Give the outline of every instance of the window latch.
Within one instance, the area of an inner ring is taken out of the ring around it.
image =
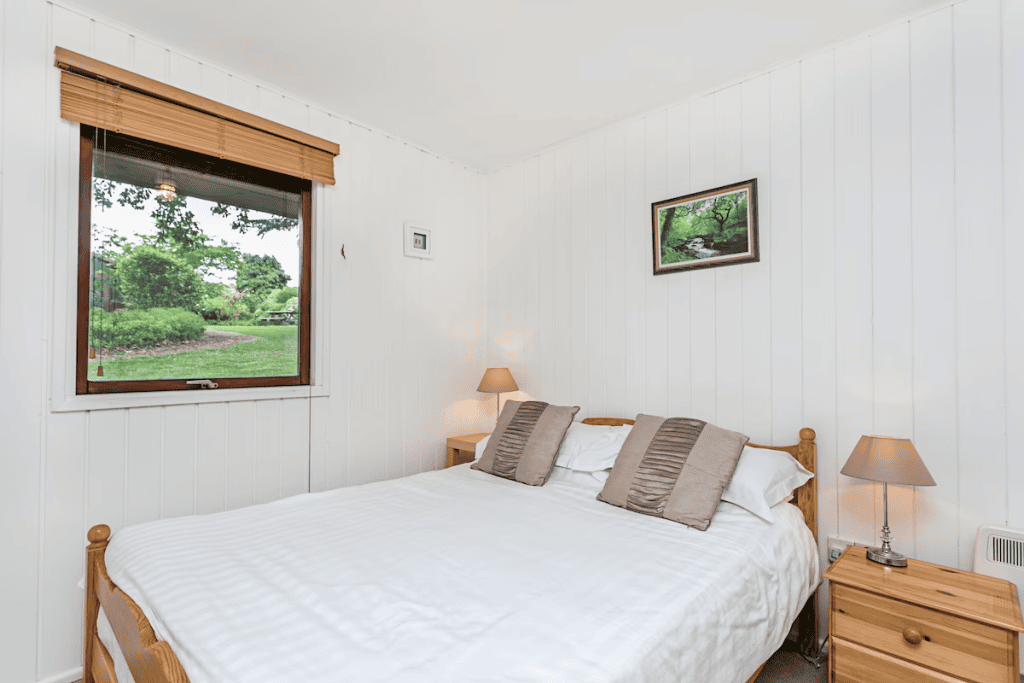
[[[199,380],[188,380],[186,384],[193,385],[199,385],[199,388],[204,389],[214,389],[218,388],[219,384],[208,379],[201,379]]]

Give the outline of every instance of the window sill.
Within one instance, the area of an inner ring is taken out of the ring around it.
[[[330,395],[328,388],[320,385],[308,386],[266,387],[153,392],[144,393],[74,395],[66,396],[50,409],[55,413],[161,406],[236,402],[243,401],[322,397]]]

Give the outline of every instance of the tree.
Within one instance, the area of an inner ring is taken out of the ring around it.
[[[248,308],[253,311],[272,291],[286,286],[290,278],[284,271],[278,260],[273,255],[265,255],[243,254],[236,274],[236,289],[245,296]]]
[[[197,221],[194,213],[187,208],[186,196],[179,194],[166,195],[147,188],[97,178],[94,183],[94,200],[101,207],[110,209],[115,201],[122,206],[129,206],[138,210],[143,210],[147,201],[154,198],[156,206],[151,215],[157,228],[156,242],[164,243],[177,242],[185,251],[200,247],[207,239]],[[290,230],[298,225],[297,219],[275,216],[263,219],[250,218],[248,209],[218,203],[210,208],[211,214],[227,217],[235,216],[231,228],[243,234],[254,228],[260,237],[274,230]]]
[[[197,311],[203,295],[202,282],[198,274],[181,259],[158,248],[148,245],[139,245],[117,260],[116,269],[122,297],[129,307],[141,309],[158,308],[183,308],[190,311]]]
[[[694,216],[711,221],[717,231],[719,239],[723,237],[726,225],[732,215],[734,219],[746,212],[746,198],[745,193],[735,192],[705,200],[699,201],[691,205],[690,210]]]

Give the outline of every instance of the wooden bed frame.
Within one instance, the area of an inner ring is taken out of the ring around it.
[[[112,657],[97,635],[97,619],[101,604],[135,680],[146,683],[188,683],[188,677],[168,643],[157,639],[150,622],[135,602],[111,581],[105,566],[104,555],[111,533],[109,525],[101,524],[91,528],[88,533],[86,580],[83,679],[82,683],[117,683]],[[817,590],[796,619],[800,649],[805,656],[814,656],[818,653],[817,630]],[[795,458],[810,472],[815,473],[816,457],[815,431],[809,428],[800,429],[800,443],[786,447],[748,445],[787,452]],[[800,509],[808,527],[817,540],[817,500],[816,477],[795,490],[792,503]],[[633,424],[633,420],[617,418],[586,418],[583,423],[616,426]],[[764,662],[746,683],[752,683],[765,667]]]

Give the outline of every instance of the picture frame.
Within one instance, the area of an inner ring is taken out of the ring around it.
[[[756,178],[732,184],[652,203],[652,242],[654,275],[755,262],[759,261],[759,245]]]
[[[414,258],[429,259],[433,258],[433,242],[431,230],[411,223],[406,223],[404,227],[403,252],[405,256]]]

